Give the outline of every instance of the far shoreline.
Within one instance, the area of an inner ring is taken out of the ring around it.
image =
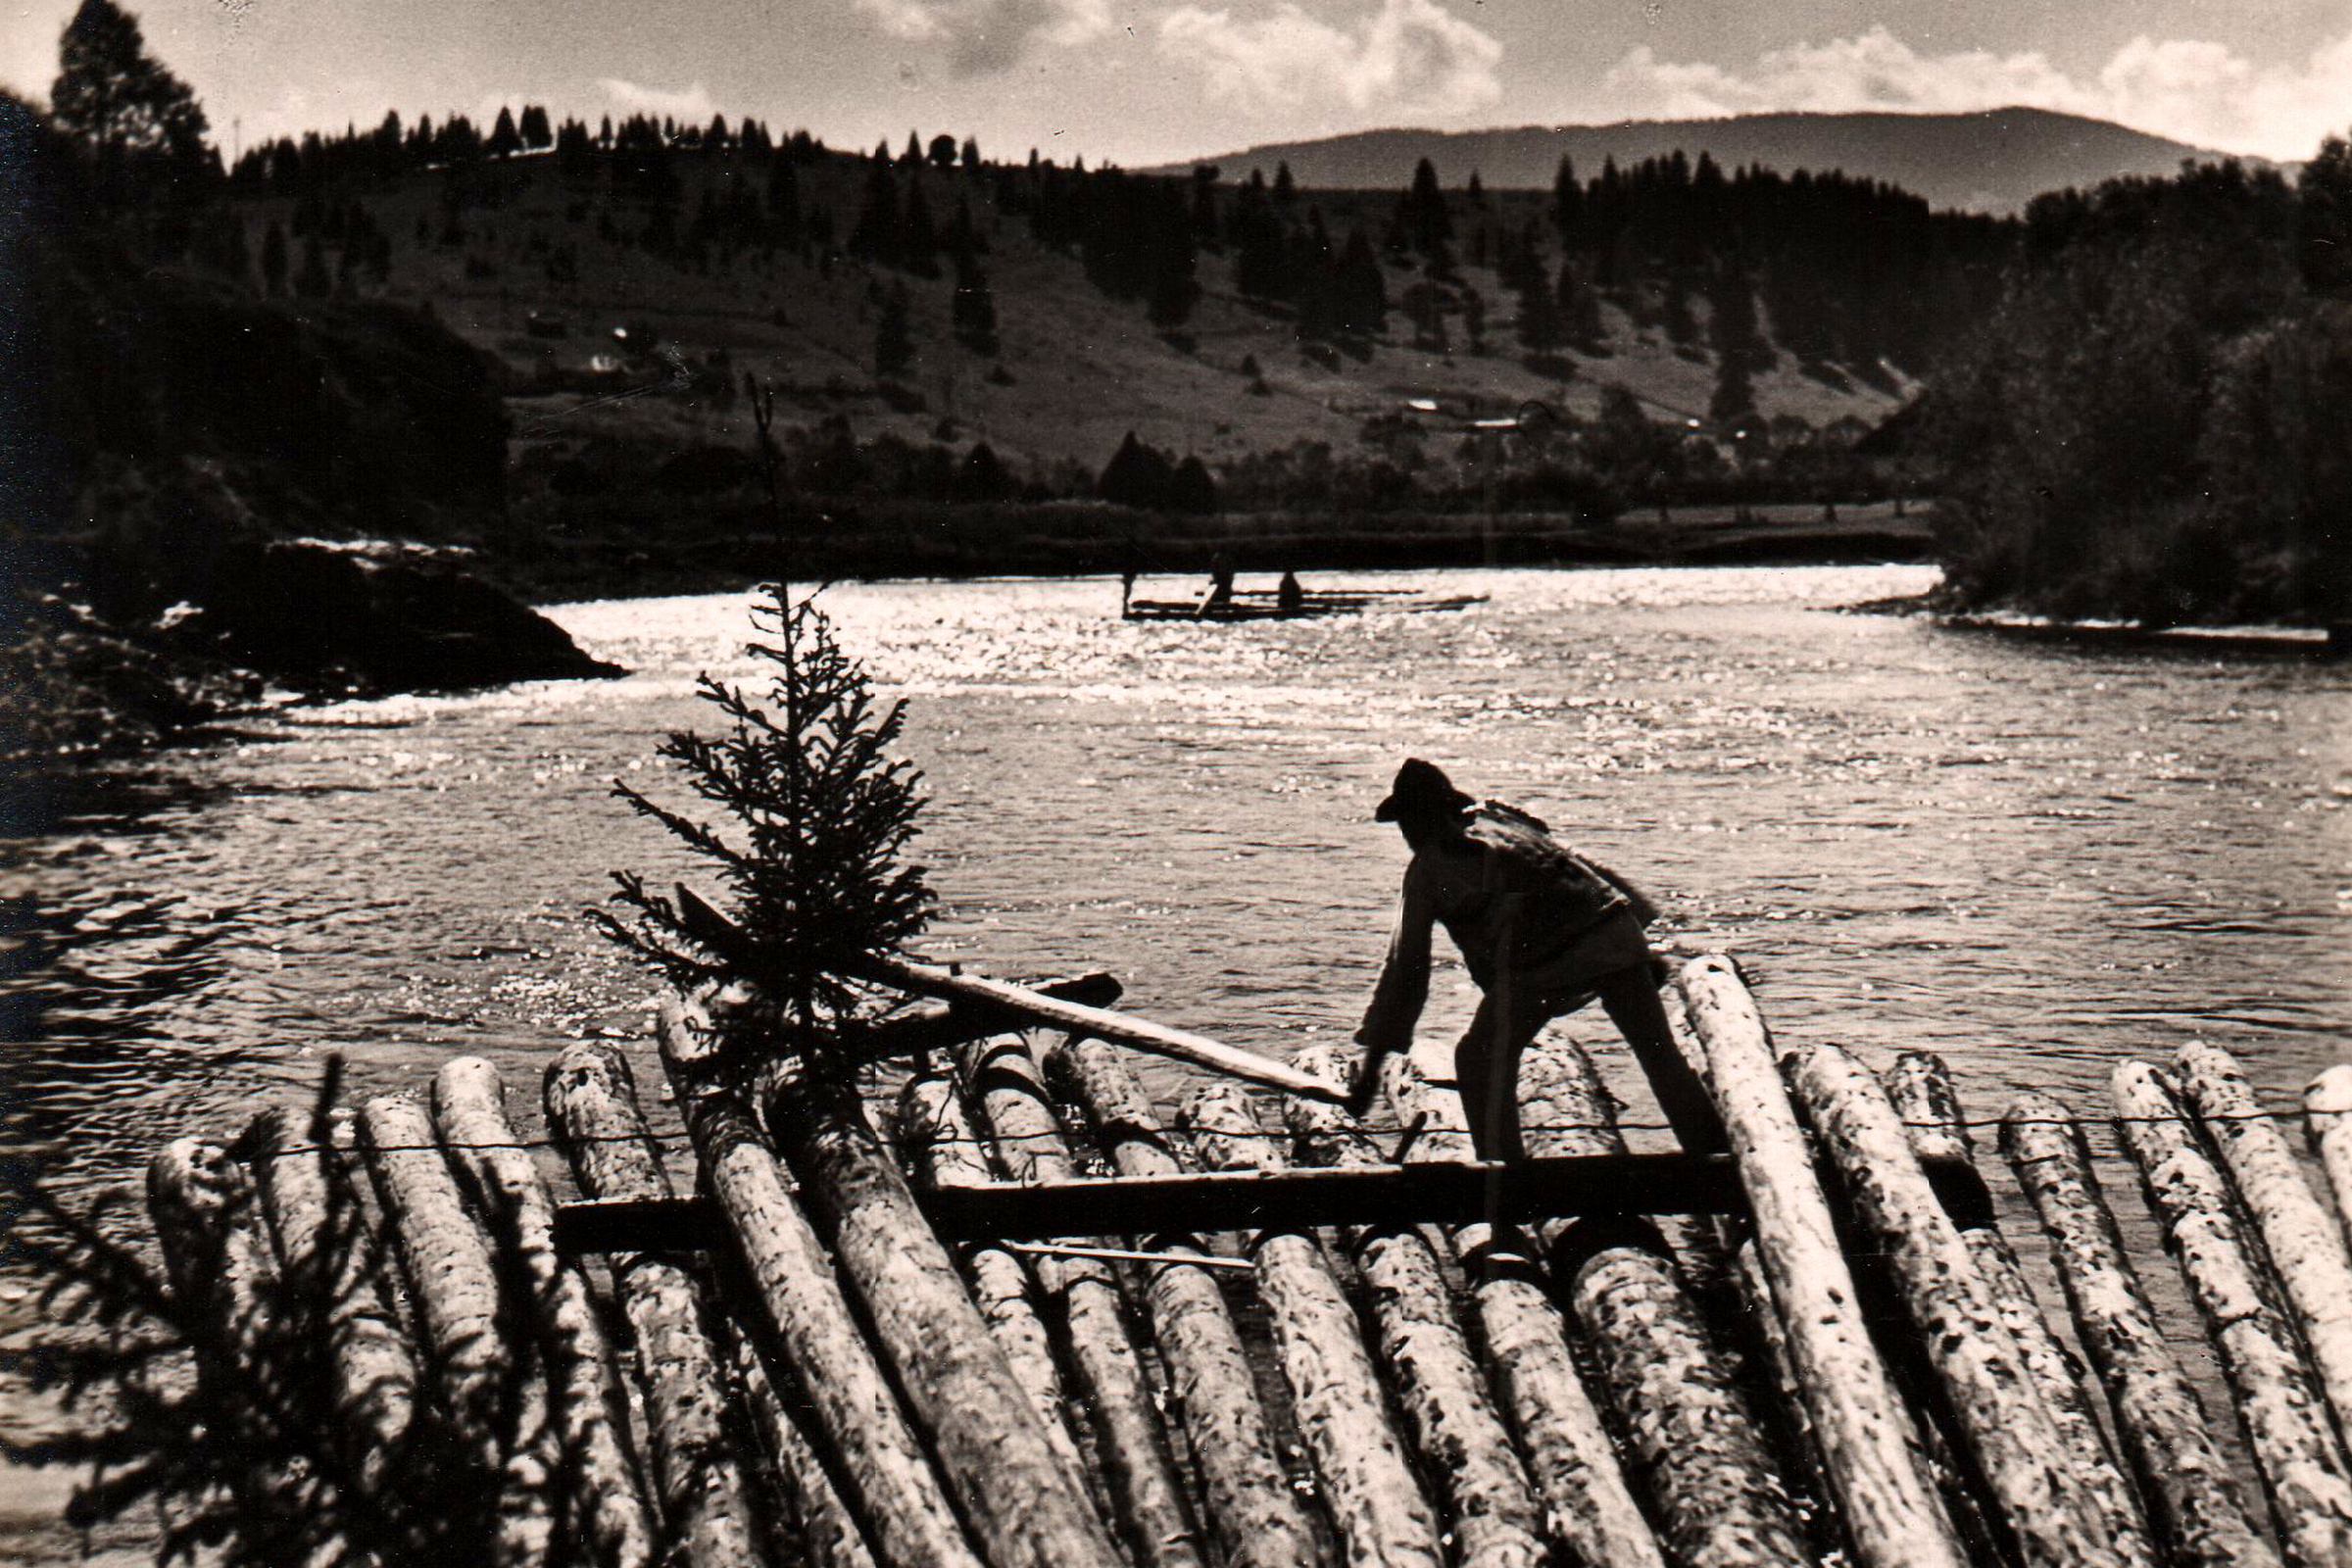
[[[882,581],[1205,575],[1220,562],[1240,574],[1315,574],[1426,569],[1932,564],[1934,543],[1925,505],[1880,502],[1831,507],[1817,503],[1642,509],[1599,524],[1572,514],[1236,514],[1175,518],[1101,507],[995,509],[962,516],[948,508],[845,516],[822,534],[801,529],[780,535],[729,530],[691,539],[548,533],[532,543],[482,552],[484,566],[530,605],[736,591],[768,580]]]

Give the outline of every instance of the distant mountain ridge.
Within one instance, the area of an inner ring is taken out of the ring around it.
[[[1458,189],[1474,171],[1488,189],[1549,188],[1563,154],[1590,179],[1609,157],[1622,166],[1683,150],[1694,161],[1703,150],[1728,171],[1750,163],[1788,172],[1833,170],[1900,185],[1939,208],[2012,214],[2042,192],[2123,176],[2173,174],[2183,160],[2214,162],[2227,156],[2091,118],[2021,107],[1957,114],[1861,113],[1774,113],[1706,120],[1631,121],[1601,125],[1530,126],[1451,132],[1429,129],[1385,129],[1298,142],[1265,144],[1168,166],[1169,172],[1210,163],[1237,180],[1258,167],[1270,180],[1283,162],[1300,186],[1312,189],[1403,189],[1419,158],[1428,157],[1445,186]]]

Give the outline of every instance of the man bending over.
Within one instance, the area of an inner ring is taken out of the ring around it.
[[[1656,913],[1648,900],[1613,874],[1557,844],[1540,820],[1507,805],[1475,803],[1433,764],[1415,758],[1404,762],[1374,819],[1396,822],[1413,855],[1403,881],[1397,924],[1378,986],[1355,1039],[1367,1052],[1352,1102],[1360,1115],[1376,1093],[1381,1057],[1409,1048],[1428,991],[1433,924],[1444,923],[1483,994],[1475,1018],[1455,1048],[1455,1075],[1475,1147],[1482,1159],[1524,1159],[1515,1088],[1521,1054],[1544,1024],[1597,998],[1639,1060],[1672,1128],[1688,1152],[1721,1152],[1728,1147],[1714,1107],[1673,1040],[1643,928]]]

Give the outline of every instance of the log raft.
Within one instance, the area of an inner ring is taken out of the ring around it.
[[[2118,1072],[2120,1127],[2228,1385],[2235,1420],[2208,1422],[2175,1352],[2185,1332],[2150,1306],[2074,1113],[2029,1098],[2004,1122],[2005,1167],[1977,1171],[1949,1075],[1916,1055],[1877,1075],[1828,1046],[1780,1047],[1731,963],[1707,957],[1682,970],[1683,1008],[1735,1154],[1627,1153],[1591,1062],[1556,1030],[1522,1064],[1528,1162],[1477,1162],[1451,1090],[1400,1054],[1381,1081],[1394,1121],[1361,1126],[1342,1108],[1353,1053],[1326,1048],[1287,1062],[1107,1009],[1118,984],[1102,974],[1016,987],[929,965],[868,967],[861,980],[920,999],[870,1026],[878,1098],[796,1081],[792,1066],[719,1081],[707,1010],[678,999],[657,1041],[685,1135],[657,1138],[620,1047],[572,1046],[546,1074],[547,1141],[511,1119],[487,1062],[450,1062],[422,1105],[389,1094],[351,1118],[277,1108],[225,1146],[184,1142],[158,1158],[151,1204],[206,1397],[233,1400],[294,1332],[318,1335],[316,1410],[333,1413],[316,1461],[255,1456],[248,1493],[325,1484],[369,1494],[334,1518],[387,1515],[419,1441],[483,1497],[483,1561],[1048,1568],[1052,1565],[1725,1568],[1815,1561],[1949,1564],[1970,1560],[1951,1519],[1988,1520],[2008,1562],[2113,1568],[2352,1568],[2352,1471],[2338,1432],[2352,1197],[2352,1064],[2315,1081],[2303,1102],[2311,1175],[2234,1063],[2205,1047]],[[1181,1117],[1146,1096],[1129,1053],[1189,1081]],[[2051,1246],[2021,1260],[1996,1220],[2012,1210],[2038,1218]],[[1964,1462],[1932,1484],[1921,1445],[1934,1440]],[[875,1131],[904,1081],[898,1145]]]

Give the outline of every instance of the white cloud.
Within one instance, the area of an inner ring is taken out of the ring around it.
[[[948,50],[951,69],[960,76],[976,76],[1002,73],[1016,64],[1038,43],[1066,47],[1087,43],[1110,30],[1108,0],[858,0],[858,9],[872,16],[885,32],[908,42],[943,44]]]
[[[670,118],[682,123],[707,124],[718,109],[705,86],[699,79],[682,90],[658,88],[615,77],[602,77],[596,83],[616,109],[626,113],[640,113],[656,119]]]
[[[1256,20],[1237,21],[1231,11],[1183,6],[1162,19],[1157,41],[1163,54],[1201,73],[1211,96],[1246,107],[1273,109],[1338,107],[1455,116],[1492,104],[1502,96],[1495,71],[1504,50],[1495,38],[1430,0],[1384,0],[1348,26],[1334,26],[1286,2]]]
[[[1600,113],[1677,119],[1777,110],[1954,112],[2021,105],[2093,116],[2212,149],[2284,159],[2309,157],[2323,135],[2352,120],[2352,33],[2324,45],[2292,66],[2259,66],[2218,41],[2134,37],[2090,77],[2070,74],[2037,50],[2001,55],[1984,49],[1922,55],[1881,25],[1852,37],[1769,51],[1745,69],[1660,60],[1647,46],[1630,51],[1607,72],[1600,84]]]

